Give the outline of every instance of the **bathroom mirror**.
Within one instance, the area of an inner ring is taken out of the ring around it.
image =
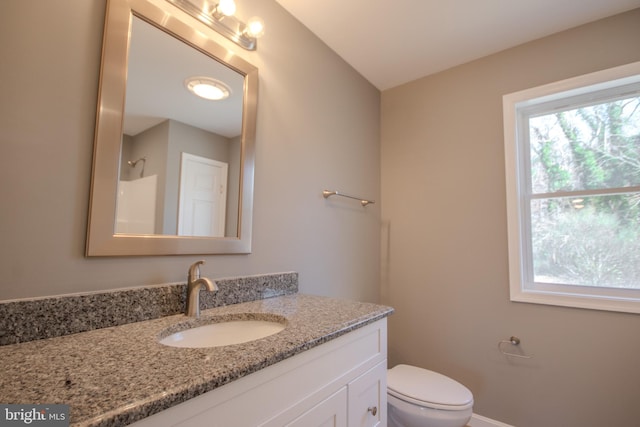
[[[94,152],[92,182],[86,252],[87,256],[114,256],[249,253],[251,249],[251,235],[258,72],[256,68],[213,41],[206,35],[188,24],[189,17],[178,17],[172,5],[150,0],[107,0]],[[196,84],[211,79],[227,97],[221,100],[202,99],[189,90]]]

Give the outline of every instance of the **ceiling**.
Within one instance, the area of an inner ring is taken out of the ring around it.
[[[378,89],[384,90],[523,43],[583,24],[639,7],[640,0],[394,0],[325,0],[319,1],[275,0],[315,34]]]
[[[169,118],[182,123],[230,138],[240,135],[242,128],[242,114],[244,90],[244,76],[168,34],[134,16],[132,21],[131,40],[127,76],[125,114],[123,130],[126,135],[133,136]],[[199,98],[186,90],[185,79],[196,76],[203,76],[213,78],[226,84],[231,92],[229,98],[221,101],[210,101]]]

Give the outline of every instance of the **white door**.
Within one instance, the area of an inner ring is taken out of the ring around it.
[[[204,236],[223,237],[225,233],[225,223],[228,164],[214,160],[182,152],[181,165],[179,202],[178,225],[178,235],[189,236]]]

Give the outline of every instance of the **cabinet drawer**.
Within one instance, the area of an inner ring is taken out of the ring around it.
[[[386,427],[386,414],[387,406],[386,383],[387,365],[386,367],[386,359],[348,384],[348,407],[349,427]]]
[[[345,386],[343,388],[315,406],[291,422],[286,424],[285,427],[347,427],[347,391]],[[280,427],[280,425],[274,425],[268,427]]]

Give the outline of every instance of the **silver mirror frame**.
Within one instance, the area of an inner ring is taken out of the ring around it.
[[[93,164],[86,249],[86,256],[133,256],[156,255],[224,254],[246,254],[251,252],[256,122],[257,111],[258,69],[252,65],[163,9],[146,0],[108,0],[106,13],[93,158]],[[115,234],[116,202],[120,160],[127,74],[127,62],[131,23],[134,15],[170,34],[243,75],[244,79],[244,95],[242,125],[242,143],[238,230],[237,237],[196,237],[161,235],[133,235]]]

